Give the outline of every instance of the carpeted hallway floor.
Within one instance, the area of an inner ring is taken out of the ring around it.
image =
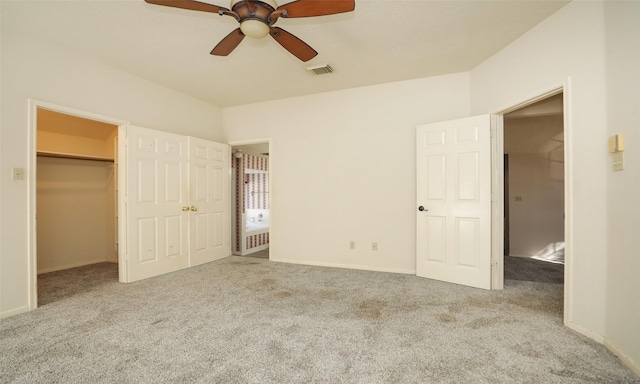
[[[560,284],[564,284],[564,264],[555,263],[543,261],[531,258],[504,256],[504,280],[513,280]]]
[[[101,264],[71,270],[41,276],[40,309],[2,320],[0,331],[0,382],[23,383],[469,383],[640,383],[640,379],[604,347],[562,326],[562,284],[507,280],[505,290],[491,292],[404,275],[276,263],[257,258],[230,257],[220,261],[131,284],[118,284],[115,264]]]

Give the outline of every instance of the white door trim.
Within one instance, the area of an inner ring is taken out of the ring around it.
[[[502,114],[491,114],[491,145],[492,187],[491,218],[492,222],[491,271],[491,290],[501,290],[504,286],[504,183],[504,145],[503,141],[504,131],[504,123]]]
[[[37,140],[37,111],[39,108],[115,125],[117,125],[119,131],[129,124],[127,121],[112,117],[93,113],[82,110],[29,98],[28,101],[28,116],[27,120],[28,130],[27,151],[28,155],[27,164],[27,177],[28,213],[27,219],[28,231],[27,257],[28,259],[28,295],[29,311],[33,310],[37,308],[37,247],[36,200]],[[121,171],[119,162],[118,169],[118,174]],[[119,279],[122,281],[122,274]],[[120,212],[118,212],[120,218]]]
[[[520,99],[506,107],[494,112],[496,125],[496,131],[492,138],[492,152],[495,157],[492,162],[493,172],[493,192],[494,203],[492,207],[492,237],[493,247],[492,251],[496,261],[492,266],[492,289],[503,289],[504,277],[503,250],[504,240],[503,219],[504,195],[503,182],[504,178],[503,159],[504,152],[503,143],[504,138],[503,123],[503,116],[508,113],[563,92],[563,124],[565,148],[564,189],[565,223],[564,221],[565,251],[564,290],[564,313],[563,320],[565,325],[570,325],[573,317],[571,312],[573,271],[573,206],[571,197],[573,193],[572,148],[573,138],[571,107],[571,79],[567,77],[566,81],[535,93],[531,96]]]

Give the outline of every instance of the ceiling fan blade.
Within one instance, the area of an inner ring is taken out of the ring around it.
[[[292,34],[278,27],[271,27],[270,32],[271,36],[281,45],[291,53],[302,61],[305,62],[315,57],[318,53],[303,41]]]
[[[299,0],[286,4],[282,5],[276,10],[286,10],[286,17],[283,13],[282,17],[293,18],[304,17],[321,16],[341,13],[353,11],[355,8],[355,0]]]
[[[245,36],[239,28],[237,28],[220,41],[214,48],[211,52],[211,55],[224,56],[228,55],[238,46]]]
[[[222,7],[220,7],[210,4],[192,0],[145,0],[148,4],[160,5],[191,10],[209,12],[214,13],[218,13],[221,11],[229,11],[229,9]]]

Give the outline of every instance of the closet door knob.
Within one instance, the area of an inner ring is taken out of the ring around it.
[[[190,209],[192,211],[196,211],[199,209],[197,207],[193,206],[191,206]]]
[[[182,206],[182,211],[188,211],[191,209],[187,206],[183,207]]]

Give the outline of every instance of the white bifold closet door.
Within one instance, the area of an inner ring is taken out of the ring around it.
[[[209,141],[189,136],[189,197],[190,205],[189,224],[190,266],[198,265],[229,256],[231,252],[230,231],[230,151],[228,145]]]
[[[129,126],[126,131],[124,181],[121,206],[124,211],[120,257],[121,281],[131,282],[179,270],[228,256],[230,251],[229,145],[139,127]]]

